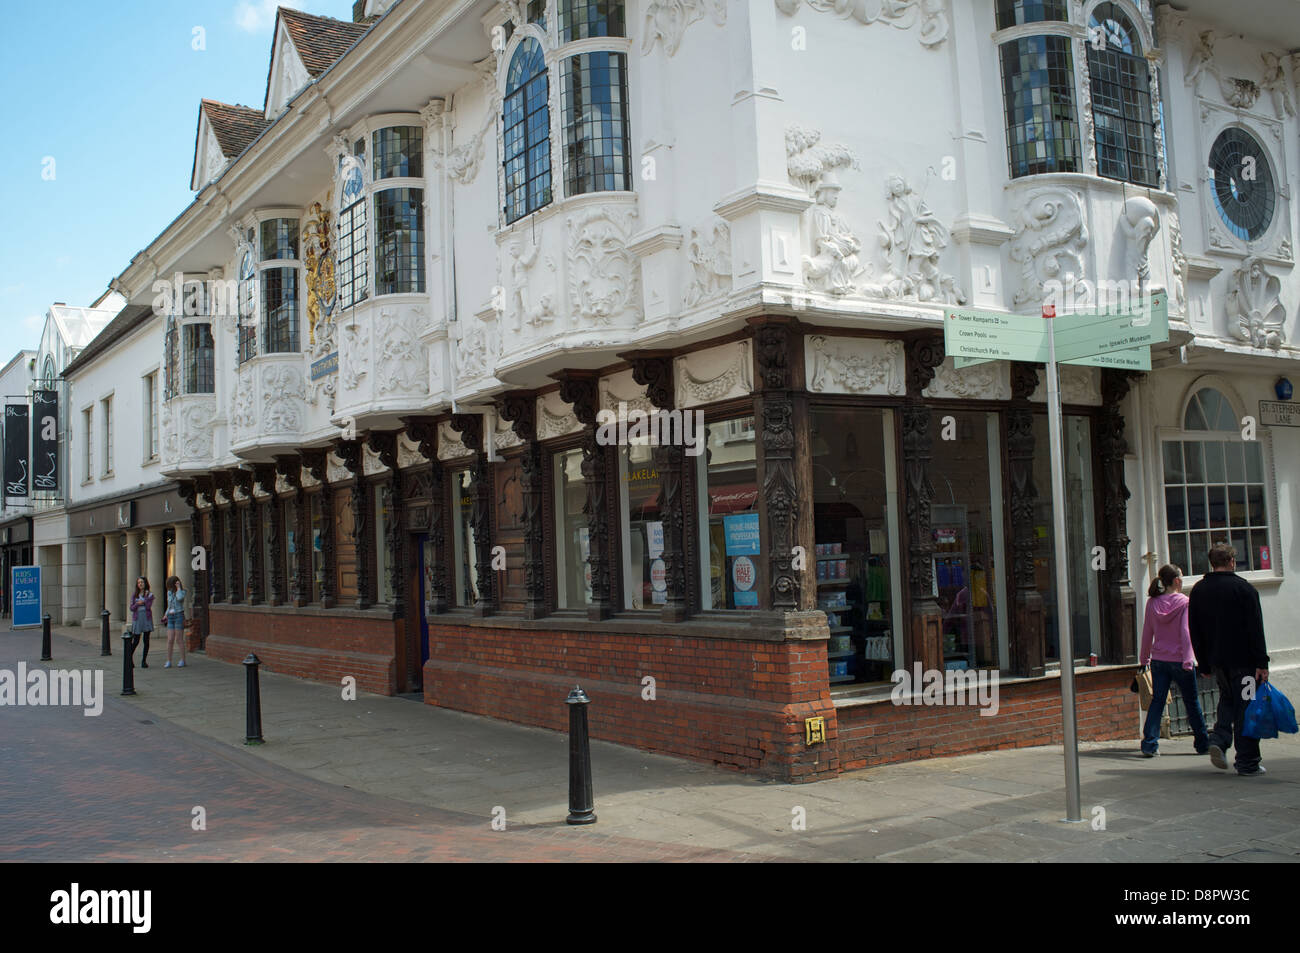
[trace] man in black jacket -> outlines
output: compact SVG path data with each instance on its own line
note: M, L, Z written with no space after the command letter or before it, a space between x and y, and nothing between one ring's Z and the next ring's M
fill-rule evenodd
M1210 734L1210 758L1215 767L1227 770L1225 751L1235 743L1236 751L1234 767L1240 776L1254 776L1266 773L1260 762L1259 739L1242 735L1244 715L1256 687L1268 680L1268 662L1259 595L1253 586L1235 573L1235 549L1220 541L1212 546L1208 555L1211 570L1191 590L1188 612L1192 644L1202 675L1215 674L1220 694L1216 723Z

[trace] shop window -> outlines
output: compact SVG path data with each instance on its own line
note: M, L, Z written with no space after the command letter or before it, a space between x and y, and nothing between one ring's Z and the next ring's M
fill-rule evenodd
M1100 652L1101 597L1099 575L1093 568L1093 547L1098 545L1096 529L1095 486L1093 475L1090 418L1078 415L1066 415L1062 422L1070 617L1074 659L1086 659L1090 653ZM1033 477L1038 494L1035 516L1034 570L1036 587L1043 599L1046 633L1045 658L1050 661L1060 661L1060 595L1056 589L1054 521L1052 508L1049 429L1046 415L1034 415L1033 427L1034 450Z
M583 455L579 448L555 454L553 458L556 526L557 576L557 605L559 609L578 609L590 604L592 597L592 575L588 561L590 552L587 518L583 511L586 498L586 490L581 470Z
M479 598L479 590L476 572L476 539L471 522L477 490L470 469L464 468L451 472L451 487L453 507L453 534L455 565L455 604L460 607L473 607Z
M298 503L291 497L283 500L283 547L285 567L285 575L284 592L286 599L291 599L295 588L300 555L299 548L301 542L298 531ZM305 593L300 598L309 598Z
M754 417L750 415L730 420L715 421L707 425L704 464L696 467L699 507L698 526L702 609L753 609L759 606L758 570L761 553L755 444L751 441L730 439L730 434L754 428Z
M1237 415L1230 402L1218 389L1201 388L1189 402L1184 415L1183 432L1161 442L1169 561L1183 568L1187 576L1199 576L1209 571L1208 552L1214 542L1229 542L1236 550L1238 572L1273 570L1270 512L1267 504L1264 451L1259 440L1242 441Z
M262 541L261 545L262 557L262 601L269 604L274 590L272 585L276 569L271 555L276 542L276 536L280 531L275 515L277 511L268 500L266 503L258 502L253 505L260 507Z
M664 535L659 506L659 475L653 464L652 448L644 438L638 438L638 442L620 447L619 457L620 501L622 528L622 556L625 608L642 609L665 603L667 590L665 566L663 559Z
M522 611L526 600L526 589L524 575L523 543L526 526L522 489L523 468L521 455L515 454L495 463L493 467L494 499L493 543L505 549L506 566L504 571L493 571L498 608L504 611Z
M1088 63L1099 175L1150 187L1158 187L1159 181L1155 150L1155 128L1149 81L1149 64L1143 55L1140 39L1130 20L1115 4L1107 2L1095 7L1089 19Z
M997 668L1007 639L1006 618L1000 606L1003 558L1003 503L998 415L994 413L936 410L931 413L930 432L940 436L934 446L930 477L934 492L931 513L933 548L933 595L942 611L943 662L948 669ZM944 418L953 418L946 427Z
M1031 36L1009 41L1000 46L1009 166L1011 178L1043 173L1080 171L1078 126L1074 94L1074 72L1069 38L1064 36Z
M319 604L323 600L324 576L324 544L322 536L323 528L323 495L318 492L308 497L310 509L310 527L311 545L310 552L312 564L312 590L307 597L311 602Z
M860 408L813 408L811 438L815 549L809 560L814 569L818 608L826 613L830 631L828 649L830 683L888 683L895 668L901 643L900 619L901 569L896 554L898 501L892 411Z
M391 583L391 564L387 541L387 533L391 518L391 495L385 485L377 484L372 489L373 508L376 515L374 550L376 554L376 590L379 594L379 602L392 605L395 597Z

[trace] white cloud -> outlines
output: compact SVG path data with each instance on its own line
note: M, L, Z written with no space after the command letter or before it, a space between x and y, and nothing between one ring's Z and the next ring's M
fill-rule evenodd
M239 0L234 13L236 26L245 32L258 33L269 31L274 25L277 7L281 6L296 9L303 9L304 3L300 0Z

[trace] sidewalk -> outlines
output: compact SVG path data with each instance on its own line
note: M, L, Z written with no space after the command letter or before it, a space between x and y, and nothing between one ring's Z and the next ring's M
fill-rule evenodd
M1239 862L1300 860L1300 743L1295 735L1263 743L1268 776L1251 779L1216 770L1191 752L1191 738L1164 740L1160 759L1139 758L1136 738L1130 743L1085 743L1080 758L1085 822L1104 815L1105 829L1061 823L1065 805L1061 747L1030 748L874 768L800 786L768 782L726 770L601 742L591 743L596 808L602 833L688 847L720 848L803 861L1144 861ZM503 807L510 827L554 827L567 813L567 735L429 707L413 700L363 694L343 702L340 689L261 671L264 746L244 747L244 677L243 669L193 654L186 668L165 670L165 637L155 638L148 670L135 669L136 697L125 699L145 712L316 780L429 808L477 816L487 830L496 807ZM121 638L114 639L112 659L100 659L97 630L55 629L52 668L105 668L105 692L116 698L121 682ZM0 632L0 639L30 647L8 656L39 659L40 631ZM1295 699L1300 672L1277 673L1279 685ZM806 830L791 828L799 808L806 817Z

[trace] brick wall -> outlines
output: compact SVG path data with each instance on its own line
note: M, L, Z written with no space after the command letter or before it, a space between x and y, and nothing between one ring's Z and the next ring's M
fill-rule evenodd
M758 641L644 634L620 634L436 624L430 626L430 658L424 667L424 693L429 704L566 731L568 714L564 699L576 683L590 696L589 721L592 737L792 780L803 780L836 774L838 765L833 746L804 746L804 718L822 715L834 720L827 686L826 641ZM655 678L655 700L644 700L642 678Z
M380 616L357 613L319 612L305 613L286 608L260 610L214 604L209 607L210 631L205 647L208 657L239 664L251 652L255 652L265 670L338 685L344 676L356 677L358 690L387 695L395 694L402 621Z
M998 715L985 717L973 706L947 706L895 705L888 701L838 709L837 732L841 765L847 769L997 749L1062 743L1060 680L1049 678L1000 685ZM1076 711L1079 740L1091 741L1137 739L1137 696L1127 690L1133 674L1132 668L1096 671L1083 668L1076 670Z

